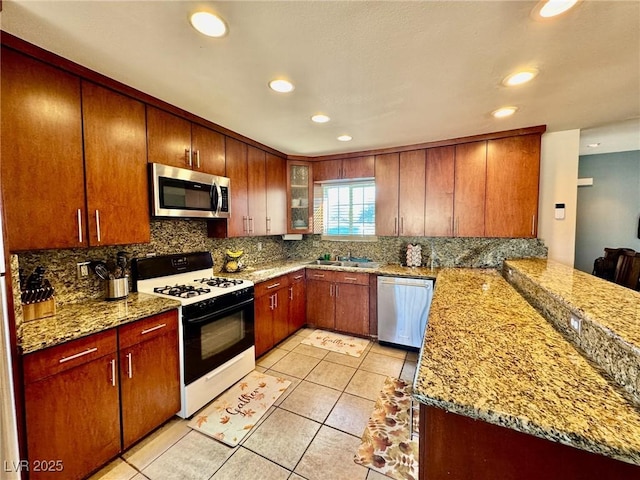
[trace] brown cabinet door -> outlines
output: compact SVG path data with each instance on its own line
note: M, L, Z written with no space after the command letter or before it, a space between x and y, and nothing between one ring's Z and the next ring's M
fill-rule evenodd
M313 166L313 181L323 181L340 179L341 177L342 160L327 160L325 161L315 162Z
M290 285L288 288L290 302L289 309L289 334L292 334L301 328L306 324L306 288L303 271L290 274Z
M487 141L487 173L485 223L485 237L535 237L537 220L539 175L540 167L540 134L534 134Z
M335 283L315 280L307 280L306 294L307 304L307 322L319 328L331 329L335 329L335 312L334 293L335 287Z
M287 229L287 221L286 217L287 205L286 170L286 160L267 152L266 157L266 209L267 213L266 224L266 235L278 235L285 234Z
M304 234L309 233L313 233L313 170L311 162L295 161L287 161L287 232Z
M249 232L248 193L247 145L237 140L227 137L226 140L226 174L231 180L231 186L230 190L231 194L230 201L231 215L227 221L228 227L228 237L248 236Z
M162 323L155 327L142 328L142 333L162 325L166 325L149 333L163 332L149 339L120 349L120 367L122 414L122 427L123 449L127 448L132 444L176 414L180 409L180 398L177 315L174 310L168 317L160 315L143 321L141 328L146 326L147 320L157 320Z
M2 47L0 72L1 76L1 129L2 133L1 152L2 186L6 219L6 235L9 251L87 246L86 229L80 83L79 78Z
M342 165L341 178L348 179L369 178L374 177L375 165L375 156L369 156L346 159L342 160Z
M120 439L120 415L116 347L116 336L114 331L79 340L31 354L25 357L25 413L27 446L31 468L30 480L63 478L73 480L83 478L115 456L121 450ZM33 470L36 461L59 462L51 472L37 472Z
M454 229L454 235L458 237L484 237L485 213L486 158L486 141L455 145L455 178L454 211L455 218Z
M289 287L285 287L280 289L272 294L274 299L273 322L273 337L274 345L285 339L289 334L289 325L290 293Z
M375 177L376 199L375 209L376 225L376 235L383 236L397 236L399 231L398 207L399 203L399 154L395 153L393 154L379 155L375 156Z
M249 234L255 236L261 236L266 235L267 230L266 183L266 161L265 152L249 145L248 150L248 200L249 222Z
M369 335L369 287L361 285L337 283L335 286L335 329L347 333L358 335Z
M425 208L425 236L431 237L442 236L449 237L453 236L453 223L455 163L455 148L454 146L427 149L426 158Z
M147 131L148 153L148 162L153 163L158 163L188 169L192 168L193 162L193 158L191 150L191 122L151 106L147 106Z
M141 103L88 82L82 82L83 129L89 237L89 241L92 246L140 243L148 243L150 239L146 143L145 106Z
M417 151L401 152L399 160L399 209L398 213L399 219L399 236L424 236L424 230L425 184L425 150L415 150Z
M225 176L225 139L224 135L196 124L191 124L191 147L193 150L192 159L193 169L202 172L214 175Z
M274 344L273 327L273 316L274 300L271 293L254 298L254 311L255 317L254 321L255 343L255 354L257 358L272 348Z

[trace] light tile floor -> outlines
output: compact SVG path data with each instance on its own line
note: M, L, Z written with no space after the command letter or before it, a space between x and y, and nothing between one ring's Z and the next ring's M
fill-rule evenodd
M287 378L292 384L252 431L237 447L231 448L187 427L187 421L176 417L141 441L93 476L89 480L288 480L380 480L389 478L353 462L354 454L385 378L392 375L412 382L418 354L370 342L361 357L357 358L301 344L313 329L301 329L258 360L256 370Z

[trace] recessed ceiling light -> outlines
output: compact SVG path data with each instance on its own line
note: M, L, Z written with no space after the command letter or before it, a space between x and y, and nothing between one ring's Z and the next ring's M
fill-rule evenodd
M191 25L198 31L206 36L215 37L223 37L227 32L227 27L224 21L220 17L208 12L197 12L191 15L190 20Z
M520 85L526 83L530 81L537 76L539 70L531 68L532 69L527 69L516 72L509 75L502 81L503 85L508 86L513 86Z
M328 115L320 114L316 114L311 117L311 120L316 123L326 123L330 121L330 117L326 116Z
M336 139L343 142L351 141L352 139L353 138L349 135L345 135L347 134L336 137L338 138Z
M600 146L600 143L592 143L587 145L588 148L596 148Z
M532 15L534 18L545 19L557 16L565 12L575 6L579 0L542 0L533 8Z
M495 118L502 118L507 117L512 115L516 112L518 108L513 106L508 106L510 107L504 107L494 111L492 114Z
M269 82L269 87L273 90L280 93L287 93L293 91L295 87L292 83L286 80L282 79L276 79Z

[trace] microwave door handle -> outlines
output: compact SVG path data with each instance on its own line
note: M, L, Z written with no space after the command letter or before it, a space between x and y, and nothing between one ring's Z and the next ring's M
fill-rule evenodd
M222 193L221 186L217 183L214 182L214 185L217 191L217 211L218 215L221 211L222 207Z
M218 213L217 209L218 199L218 192L215 180L211 185L210 196L211 208L216 214Z

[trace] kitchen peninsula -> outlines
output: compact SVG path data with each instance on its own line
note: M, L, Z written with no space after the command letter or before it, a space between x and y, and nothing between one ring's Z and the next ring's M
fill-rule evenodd
M632 396L611 380L607 380L602 368L586 358L543 317L495 270L463 269L444 269L438 274L437 285L414 384L414 395L421 403L421 478L531 478L638 478L640 461L640 411ZM592 291L602 280L583 274L577 277L567 275L568 268L546 260L505 261L505 272L518 267L523 275L538 270L538 283L559 290L568 281L572 282L572 291ZM636 323L640 297L636 292L615 286L617 297L635 305Z

